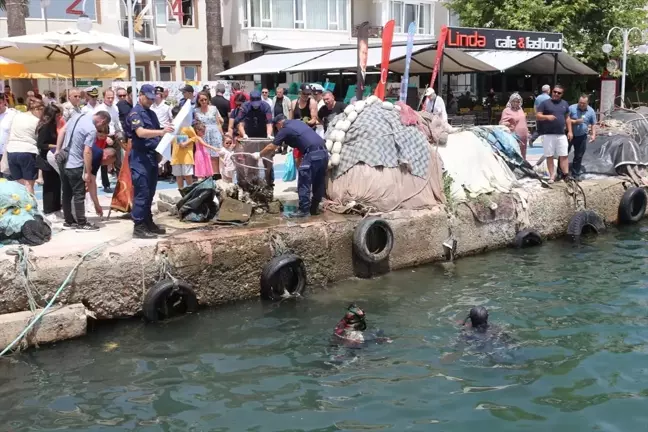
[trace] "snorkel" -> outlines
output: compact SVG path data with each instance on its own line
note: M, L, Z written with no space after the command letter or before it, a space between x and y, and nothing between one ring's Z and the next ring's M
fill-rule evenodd
M472 328L481 331L485 331L488 327L488 312L485 307L479 306L480 307L475 307L470 310L469 314L463 322L463 327L470 319Z

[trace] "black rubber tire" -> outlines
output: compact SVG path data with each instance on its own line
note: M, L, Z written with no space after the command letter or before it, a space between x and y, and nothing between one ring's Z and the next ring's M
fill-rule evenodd
M542 245L543 241L542 237L537 231L530 229L524 229L517 233L513 243L516 248L525 248L529 247Z
M580 238L583 234L590 233L598 234L605 230L605 224L601 217L593 211L589 210L577 212L571 219L568 225L567 234L574 239Z
M293 296L302 296L305 290L307 283L307 275L306 268L303 261L299 256L292 254L286 254L272 258L264 267L262 271L260 285L260 293L262 298L272 301L279 301L285 298L284 295L286 291Z
M625 192L620 202L618 212L618 219L620 223L629 224L639 222L645 215L648 202L648 196L643 188L633 187L629 187Z
M172 279L163 279L157 283L147 291L143 303L142 312L146 320L153 322L160 321L174 316L196 312L198 308L198 303L196 295L191 286L184 282L178 280L176 285Z
M381 262L388 258L392 250L394 243L394 237L393 232L389 224L384 219L378 218L369 218L361 221L355 229L353 237L353 248L358 258L369 264Z

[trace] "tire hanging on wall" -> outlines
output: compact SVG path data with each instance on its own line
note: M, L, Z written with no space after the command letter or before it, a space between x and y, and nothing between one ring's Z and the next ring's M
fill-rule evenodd
M189 284L180 280L164 279L157 283L147 291L143 302L142 313L147 320L153 322L164 320L176 316L196 312L198 308L198 302L195 293Z
M286 254L272 258L264 267L262 271L260 285L262 298L272 301L278 301L286 298L302 296L305 290L307 283L307 275L306 268L303 261L299 256L292 254Z
M648 202L648 196L643 188L631 187L626 190L619 203L618 216L619 223L628 224L639 222L645 215Z
M369 218L361 221L355 229L353 237L353 249L358 257L363 261L370 264L380 262L386 260L390 254L394 244L394 237L393 232L389 224L384 219L378 218Z
M530 229L523 229L517 234L514 240L513 245L517 248L525 248L529 247L542 245L543 239L537 231Z
M598 214L591 210L584 210L576 213L570 220L567 230L567 234L575 240L586 234L598 234L605 230L605 224L601 217Z

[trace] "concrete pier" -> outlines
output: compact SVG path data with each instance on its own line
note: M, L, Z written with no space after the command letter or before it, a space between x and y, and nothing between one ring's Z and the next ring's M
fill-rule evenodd
M170 228L171 235L159 240L135 240L131 238L132 223L128 221L109 222L98 234L60 233L48 244L30 249L30 258L35 267L29 275L43 297L49 298L78 261L81 253L103 243L103 248L81 265L73 281L60 297L62 304L81 303L100 319L134 316L140 312L144 294L157 280L161 263L169 262L173 276L186 280L194 287L201 305L214 306L227 302L258 297L261 270L271 257L272 238L279 239L289 249L303 258L308 272L309 286L316 289L356 275L360 269L352 254L352 232L361 218L327 213L317 217L298 221L282 219L278 216L261 218L242 228L210 226L182 223L169 216L159 218L158 222ZM460 203L449 212L443 207L419 211L399 211L383 215L394 231L395 239L387 271L443 260L443 243L451 233L457 241L458 257L509 246L519 229L531 227L550 239L565 234L569 220L582 204L583 197L574 196L564 183L555 183L551 189L543 189L536 182L528 183L519 195L501 195L475 200L468 205ZM581 182L587 208L595 211L609 223L616 220L620 200L625 189L621 178ZM15 256L5 254L9 247L0 248L0 314L27 310L27 300ZM489 216L488 205L497 202L499 210Z

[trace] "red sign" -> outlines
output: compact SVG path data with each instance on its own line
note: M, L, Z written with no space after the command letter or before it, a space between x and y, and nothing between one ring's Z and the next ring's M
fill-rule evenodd
M387 82L389 62L390 60L390 54L392 46L395 22L394 20L389 20L383 28L382 39L382 53L381 72L380 81L376 87L374 94L382 100L385 98L385 87Z
M182 18L183 14L182 7L182 0L175 0L172 4L171 9L172 15L174 15L178 17L179 22Z
M80 16L84 14L83 10L79 10L75 9L82 1L83 0L73 0L71 4L66 9L66 13L72 15L76 15Z
M437 44L437 50L435 62L433 72L431 78L430 84L429 88L434 88L434 84L440 67L441 60L443 57L443 53L444 47L446 40L446 33L449 39L449 34L448 27L444 25L441 29L441 32L439 40Z
M482 49L491 50L516 50L550 52L562 52L563 46L563 39L562 34L558 33L523 32L524 31L454 27L450 27L445 38L446 46L450 48L458 48L478 50Z

